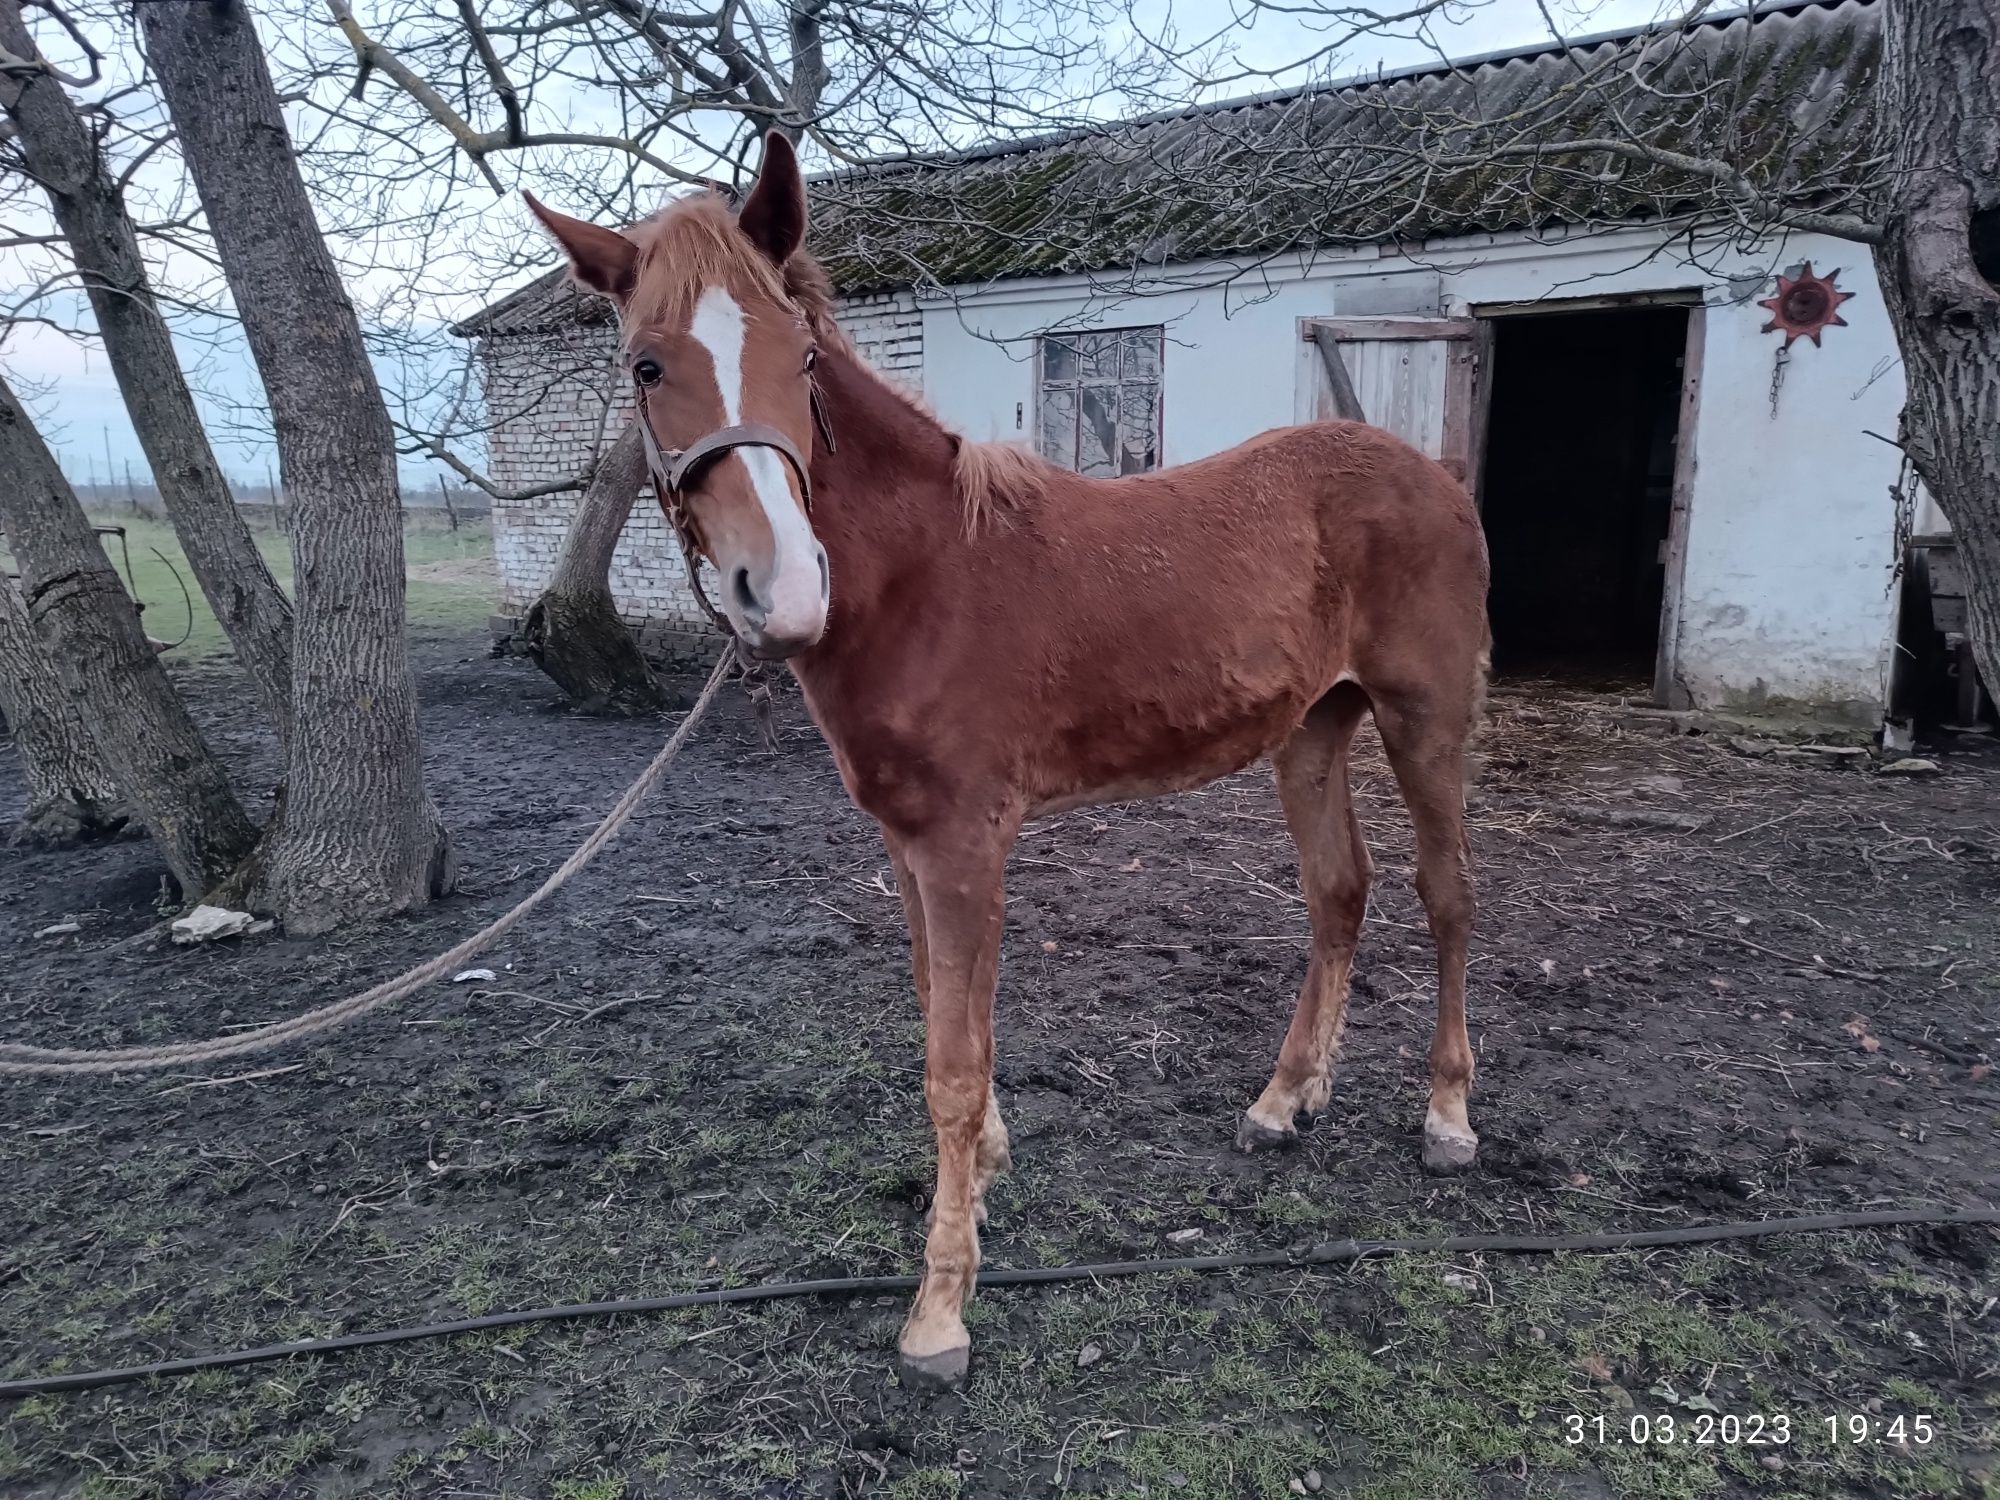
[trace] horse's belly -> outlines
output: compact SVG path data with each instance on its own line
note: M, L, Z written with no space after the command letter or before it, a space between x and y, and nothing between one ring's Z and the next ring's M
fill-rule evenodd
M1143 800L1196 789L1251 764L1258 757L1254 754L1235 762L1172 776L1108 781L1091 787L1074 789L1032 805L1026 815L1029 821L1055 816L1082 807Z
M1138 800L1192 790L1240 770L1268 754L1289 736L1307 705L1287 697L1219 722L1191 726L1167 722L1148 723L1143 714L1106 720L1102 734L1068 733L1040 761L1029 806L1029 818L1045 817L1089 805Z

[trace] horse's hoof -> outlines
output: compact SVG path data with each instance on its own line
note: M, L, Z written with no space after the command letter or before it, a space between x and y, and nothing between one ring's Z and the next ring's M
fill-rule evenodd
M1434 1132L1426 1130L1422 1159L1424 1169L1432 1175L1454 1175L1468 1170L1475 1164L1478 1144L1477 1136L1469 1133L1455 1133Z
M1269 1125L1246 1111L1241 1120L1236 1137L1237 1148L1248 1155L1265 1150L1286 1150L1298 1144L1298 1130L1290 1125L1280 1128Z
M904 1387L915 1391L938 1392L954 1389L964 1381L968 1370L970 1342L932 1354L915 1355L905 1351L900 1354L900 1377Z

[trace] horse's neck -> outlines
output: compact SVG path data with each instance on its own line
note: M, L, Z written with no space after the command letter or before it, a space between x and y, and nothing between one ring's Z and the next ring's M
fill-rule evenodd
M888 388L847 349L827 349L817 365L831 447L818 435L813 463L814 530L827 552L836 607L832 629L843 632L864 628L880 615L889 588L919 587L941 556L959 544L961 521L952 477L957 443L942 425Z

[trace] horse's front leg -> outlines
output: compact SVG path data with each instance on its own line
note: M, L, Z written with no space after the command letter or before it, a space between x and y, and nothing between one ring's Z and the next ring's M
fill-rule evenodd
M905 913L910 938L913 976L921 1013L928 1020L930 1008L930 963L925 914L919 886L902 840L885 830L884 835ZM984 1228L989 1220L984 1198L994 1179L1011 1166L1010 1141L994 1091L990 1088L975 1157L973 1218L977 1227ZM935 1208L926 1213L926 1226L934 1220Z
M1004 907L1004 862L1018 830L1018 819L996 817L971 828L957 825L901 842L897 875L913 881L922 936L913 927L913 948L926 972L918 983L926 1014L926 1098L937 1138L938 1162L923 1280L900 1342L904 1383L933 1389L961 1381L968 1367L970 1343L961 1312L973 1290L979 1262L978 1217L985 1185L1005 1162L1007 1140L992 1097L994 999Z

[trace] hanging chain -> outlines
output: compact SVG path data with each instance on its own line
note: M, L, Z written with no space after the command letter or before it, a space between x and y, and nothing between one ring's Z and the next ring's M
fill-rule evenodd
M1889 487L1893 508L1893 552L1890 588L1900 579L1905 569L1914 537L1920 481L1914 464L1907 453L1902 453L1897 478Z

